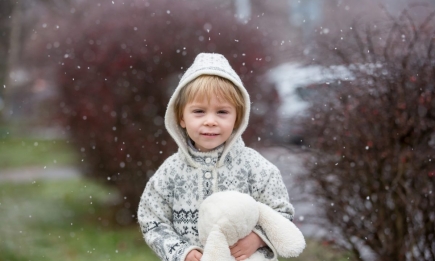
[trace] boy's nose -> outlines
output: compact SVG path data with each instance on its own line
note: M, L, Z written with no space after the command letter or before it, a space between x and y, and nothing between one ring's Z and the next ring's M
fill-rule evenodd
M217 124L216 119L214 115L207 115L206 119L205 117L204 125L209 126L215 126Z

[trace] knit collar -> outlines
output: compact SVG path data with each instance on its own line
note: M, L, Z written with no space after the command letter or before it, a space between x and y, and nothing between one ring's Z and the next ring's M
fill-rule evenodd
M188 152L191 157L195 163L196 163L202 166L200 167L212 167L216 166L222 154L224 148L223 144L212 150L207 152L203 152L194 147L194 145L190 142L189 146L188 147Z
M223 159L223 154L225 150L225 143L212 150L207 152L202 152L193 147L194 146L187 145L188 155L182 152L181 148L179 148L179 154L181 158L194 167L200 168L206 170L210 170L217 167L221 167L222 165L226 165L231 168L232 165L235 158L242 154L242 151L245 145L242 139L238 138L231 148L231 149L227 151Z

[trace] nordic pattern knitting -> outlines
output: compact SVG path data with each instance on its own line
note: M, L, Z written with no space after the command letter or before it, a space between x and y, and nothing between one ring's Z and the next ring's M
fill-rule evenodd
M211 170L206 161L207 157L212 159L209 161L217 161L221 151L201 152L188 149L192 157L201 157L205 160L199 161L202 168L194 168L184 159L184 155L179 152L168 158L151 179L148 183L141 199L138 214L139 222L146 241L162 260L180 260L180 256L190 247L203 248L198 239L197 215L200 202L214 192L230 190L237 191L248 194L258 201L270 206L289 220L293 219L294 211L292 206L289 202L287 192L278 169L254 150L244 146L243 142L240 138L227 156L224 166L217 169L217 180L205 175ZM266 251L262 250L270 259L275 259L274 255ZM257 229L257 233L263 233L261 229ZM202 192L197 189L203 187ZM272 244L268 248L273 249Z

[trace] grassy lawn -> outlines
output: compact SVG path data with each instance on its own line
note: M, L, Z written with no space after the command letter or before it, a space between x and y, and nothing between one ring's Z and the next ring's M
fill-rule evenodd
M142 237L138 226L124 228L116 226L106 219L107 213L107 201L113 197L114 192L86 180L77 179L68 181L37 181L33 183L22 184L12 183L0 183L0 223L4 224L0 228L0 260L18 261L23 260L122 260L159 260L146 245Z
M9 138L0 139L0 168L12 168L34 166L49 166L68 165L72 165L78 161L77 155L67 141L63 140L52 140L30 139Z
M342 251L335 249L330 246L325 246L320 242L315 240L311 240L306 238L307 242L307 246L303 252L299 257L286 259L282 258L278 259L281 261L350 261L354 260L350 253L345 253Z

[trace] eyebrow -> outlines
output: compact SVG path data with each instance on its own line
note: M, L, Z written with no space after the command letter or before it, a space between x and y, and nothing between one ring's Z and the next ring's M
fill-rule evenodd
M207 104L206 106L205 103L199 103L195 102L197 103L191 103L185 106L189 108L194 107L199 107L201 108L210 106ZM230 108L235 107L231 104L229 102L227 106L227 104L215 106L219 109L232 109Z

